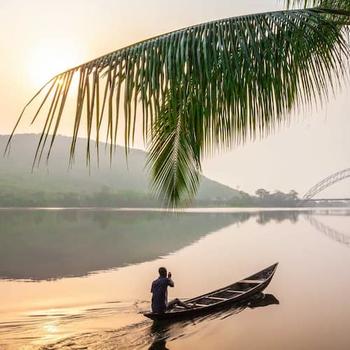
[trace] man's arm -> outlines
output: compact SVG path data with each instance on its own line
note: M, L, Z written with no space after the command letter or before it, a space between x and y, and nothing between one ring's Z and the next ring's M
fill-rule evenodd
M172 276L170 271L168 274L168 286L173 287L174 287L174 283L172 279L171 278Z

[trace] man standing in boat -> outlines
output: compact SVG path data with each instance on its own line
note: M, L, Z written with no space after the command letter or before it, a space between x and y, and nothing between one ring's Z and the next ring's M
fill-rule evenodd
M167 292L168 287L174 287L174 283L171 277L172 277L171 272L168 273L166 267L160 267L158 271L160 276L152 282L151 290L152 296L152 313L164 313L168 310L178 305L182 306L186 308L190 308L189 306L182 302L178 299L175 299L168 303L167 301L168 297Z

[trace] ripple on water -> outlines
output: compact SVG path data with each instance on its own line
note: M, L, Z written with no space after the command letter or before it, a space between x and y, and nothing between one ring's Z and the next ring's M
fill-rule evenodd
M61 340L53 344L47 345L41 348L41 350L79 350L83 349L96 350L116 350L147 349L151 350L162 349L166 349L166 343L191 336L204 328L214 320L220 321L234 316L248 308L254 308L267 306L279 303L278 299L270 294L262 294L257 298L243 305L231 307L211 315L202 316L192 320L173 323L165 322L154 322L146 320L128 325L115 330L111 330L96 332L89 332Z

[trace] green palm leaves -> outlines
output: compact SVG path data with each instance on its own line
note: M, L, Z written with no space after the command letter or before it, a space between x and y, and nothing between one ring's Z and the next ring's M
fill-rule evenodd
M145 140L149 146L149 165L155 192L165 200L167 205L176 206L183 200L192 199L198 187L202 155L216 147L229 147L269 133L286 120L292 108L324 100L339 83L346 72L345 60L348 56L349 50L340 21L344 24L344 15L316 8L283 11L224 19L194 26L156 37L116 51L69 70L55 77L47 84L44 97L33 120L47 103L48 110L37 152L35 162L39 161L48 142L49 154L60 124L73 76L78 75L79 79L74 128L70 155L74 156L75 144L81 125L82 118L86 118L87 132L87 160L90 156L89 140L93 137L99 142L102 126L106 126L111 155L117 139L120 117L124 122L124 141L127 150L133 142L136 124L142 124Z
M286 0L287 7L296 6L300 5L305 7L310 6L314 6L320 8L334 10L349 10L350 8L350 4L349 0Z
M191 200L196 192L199 180L199 174L201 167L201 150L203 143L203 135L202 116L196 111L190 96L191 92L185 89L180 85L172 90L165 98L165 102L152 129L153 134L149 154L148 165L151 166L153 189L168 207L173 207L182 202ZM189 97L184 99L180 98L182 94Z

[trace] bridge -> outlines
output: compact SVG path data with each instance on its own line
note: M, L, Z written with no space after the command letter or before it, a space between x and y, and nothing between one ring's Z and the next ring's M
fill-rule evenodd
M346 202L350 201L350 198L315 198L310 198L312 199L302 200L305 202Z
M302 198L298 203L298 206L305 206L305 204L311 202L318 203L322 202L326 203L337 202L350 202L350 198L337 198L319 199L313 198L321 192L331 186L350 177L350 167L341 171L339 171L327 177L315 185L308 191L305 194ZM317 220L314 214L306 214L304 217L315 229L324 234L329 238L350 248L350 235L336 230ZM341 213L337 213L337 215L342 215Z
M350 198L343 198L331 199L333 198L325 199L315 199L314 197L321 192L335 184L348 178L350 178L350 167L341 171L339 171L327 177L315 185L310 189L305 194L299 202L299 206L303 206L308 202L349 202Z

